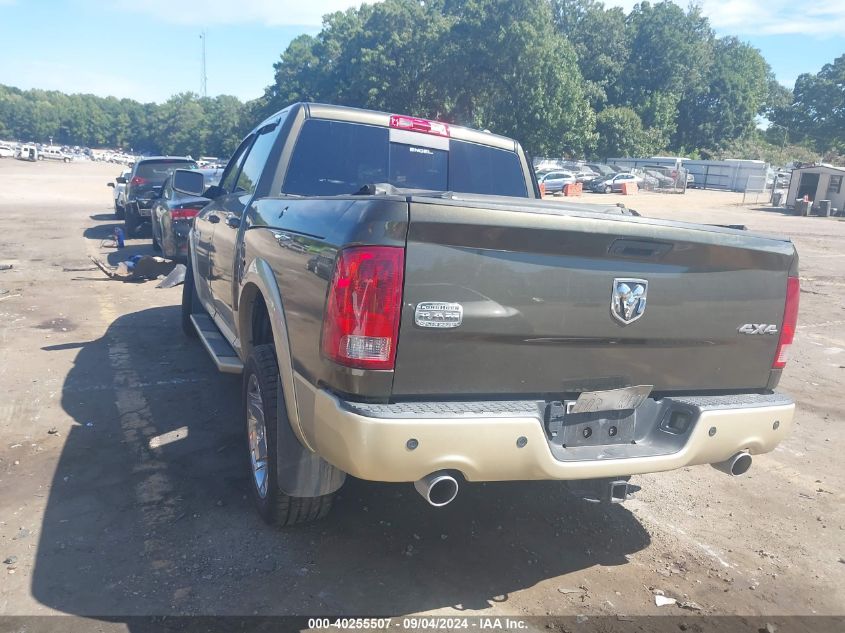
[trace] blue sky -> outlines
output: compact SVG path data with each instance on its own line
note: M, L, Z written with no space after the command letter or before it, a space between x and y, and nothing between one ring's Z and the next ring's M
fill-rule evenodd
M103 0L0 0L0 83L25 88L43 88L160 102L176 92L199 92L201 60L199 33L206 29L208 94L233 94L242 99L256 98L273 79L272 66L292 38L301 33L318 33L322 14L359 4L353 0ZM720 35L735 35L759 48L781 82L790 87L801 72L814 72L845 52L845 0L703 0L699 3ZM608 3L631 9L633 0L612 0Z

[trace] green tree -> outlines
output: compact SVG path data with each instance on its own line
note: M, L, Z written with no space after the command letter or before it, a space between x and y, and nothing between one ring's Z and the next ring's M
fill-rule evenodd
M732 37L717 39L714 45L714 57L704 84L695 91L688 91L679 104L679 124L672 143L676 147L717 151L733 141L748 136L756 129L755 121L758 114L764 111L766 100L770 90L769 80L770 68L757 49Z
M153 119L153 139L162 153L176 155L190 155L198 157L203 148L202 139L206 137L206 121L204 112L198 96L193 93L182 93L172 97L158 108Z
M638 112L645 127L655 129L654 133L662 140L668 141L675 133L679 125L678 106L685 95L699 92L704 85L712 64L715 37L708 21L695 6L685 11L672 2L665 1L655 4L644 2L634 6L626 21L631 43L630 55L618 80L609 93L611 103L632 107Z
M774 118L775 122L789 128L790 139L796 139L813 147L820 153L835 152L839 154L845 153L845 54L823 67L818 74L801 74L795 82L792 105L778 113Z
M644 129L640 116L632 109L624 106L607 108L598 114L596 126L598 137L597 147L595 152L599 159L604 160L611 157L623 157L627 156L638 157L648 156L662 149L654 132Z
M549 0L387 0L326 16L323 29L316 37L303 36L293 41L275 66L275 84L266 91L265 102L267 110L300 100L319 100L346 105L429 116L514 136L532 153L581 154L594 142L594 116L587 101L573 49L554 29Z
M579 69L586 82L586 89L593 109L600 109L606 105L608 98L607 90L616 84L630 55L631 39L631 30L626 28L626 15L621 8L615 7L606 9L602 3L595 0L551 0L552 8L557 29L571 44L575 52Z

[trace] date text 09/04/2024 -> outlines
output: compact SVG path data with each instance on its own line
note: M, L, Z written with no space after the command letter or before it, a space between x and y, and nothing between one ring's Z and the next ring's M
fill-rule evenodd
M384 630L396 628L407 630L521 630L527 628L526 622L518 619L492 617L470 618L422 617L410 617L401 619L385 618L313 618L308 620L308 629Z

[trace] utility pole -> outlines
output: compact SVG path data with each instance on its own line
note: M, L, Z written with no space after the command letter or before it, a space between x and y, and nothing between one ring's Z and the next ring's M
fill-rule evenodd
M207 97L207 85L206 62L206 32L203 30L199 36L202 42L202 57L201 80L200 93L203 98Z

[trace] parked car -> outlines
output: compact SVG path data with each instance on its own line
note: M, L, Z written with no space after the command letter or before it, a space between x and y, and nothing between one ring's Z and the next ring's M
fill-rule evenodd
M617 168L606 164L596 163L588 163L584 166L588 168L600 176L604 176L606 180L621 171Z
M600 176L595 172L588 169L583 169L574 173L574 176L577 182L584 183L589 182Z
M12 146L3 144L4 145L0 145L0 158L11 158L15 156L15 150Z
M262 518L282 526L324 517L347 475L380 482L411 482L429 504L443 507L457 496L460 477L470 481L560 480L588 499L621 502L629 497L629 476L711 463L736 476L751 467L752 455L773 450L790 432L795 403L776 391L796 326L799 292L798 257L791 241L740 230L639 217L618 206L541 202L523 149L512 139L423 119L310 103L291 106L260 123L240 145L190 232L188 269L183 290L182 321L186 333L199 337L219 370L242 375L241 417L251 493ZM335 251L330 279L302 275L315 251ZM187 171L186 193L203 193L203 175ZM306 253L291 249L293 242L309 245Z
M65 152L62 148L54 146L46 146L41 149L40 155L43 159L54 160L69 163L73 159L71 154Z
M138 231L142 224L149 222L153 200L157 198L164 182L174 169L178 168L197 169L197 163L192 159L184 157L161 156L141 159L136 162L126 183L124 220L126 237L131 237Z
M160 195L153 200L151 211L152 242L154 250L159 251L166 257L173 259L187 259L187 238L194 219L202 208L209 202L208 198L191 194L187 194L180 190L180 179L185 172L176 169L173 174L168 175L161 189Z
M635 183L640 184L643 179L631 173L623 172L606 179L593 181L590 187L592 191L597 192L610 193L614 191L621 191L623 183Z
M546 173L538 177L538 184L544 184L546 194L558 193L562 192L565 185L576 183L576 178L572 173L558 170Z
M121 174L112 182L107 183L107 186L113 188L113 201L116 219L123 219L125 211L125 198L126 184L131 174L131 170L128 169L121 172Z

